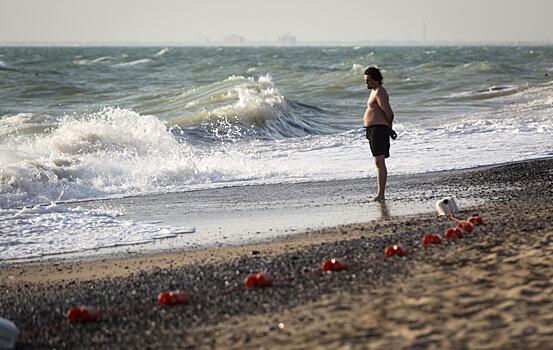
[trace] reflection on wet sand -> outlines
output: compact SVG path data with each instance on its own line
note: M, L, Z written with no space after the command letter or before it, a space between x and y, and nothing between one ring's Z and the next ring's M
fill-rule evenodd
M390 217L390 212L388 207L385 201L382 201L377 203L379 207L380 213L380 220L388 220Z

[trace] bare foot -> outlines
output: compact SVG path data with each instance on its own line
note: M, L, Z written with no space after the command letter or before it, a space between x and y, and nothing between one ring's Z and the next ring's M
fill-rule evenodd
M377 196L372 199L372 200L376 202L383 202L385 201L385 197L383 196Z

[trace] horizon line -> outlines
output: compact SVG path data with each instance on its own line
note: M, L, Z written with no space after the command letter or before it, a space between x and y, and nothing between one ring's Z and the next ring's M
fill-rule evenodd
M429 40L425 41L407 40L380 40L378 41L299 41L294 44L280 43L276 41L251 41L238 44L221 42L179 42L117 41L113 42L103 41L94 41L90 42L84 41L56 41L46 42L24 41L0 42L0 47L99 47L106 46L110 47L114 46L127 47L160 47L164 46L175 47L256 47L260 46L275 47L302 47L325 46L449 46L453 45L474 46L483 46L487 45L496 46L546 46L553 45L553 41L547 41L543 40L539 41L469 41Z

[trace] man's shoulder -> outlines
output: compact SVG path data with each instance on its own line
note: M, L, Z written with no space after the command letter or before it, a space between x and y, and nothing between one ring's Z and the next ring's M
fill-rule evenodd
M376 94L377 96L388 97L388 94L386 89L382 86L381 86L376 90Z

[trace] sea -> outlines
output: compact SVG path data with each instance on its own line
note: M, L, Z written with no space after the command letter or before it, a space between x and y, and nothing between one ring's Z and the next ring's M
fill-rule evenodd
M553 156L553 46L488 46L400 47L347 46L336 47L0 47L0 261L147 242L194 232L190 229L125 219L124 209L107 207L94 210L62 204L101 198L136 196L222 187L305 182L375 177L369 146L363 132L363 116L369 92L363 82L363 68L370 65L380 67L395 115L394 128L399 137L391 145L391 156L387 161L389 174L414 174L468 168Z

